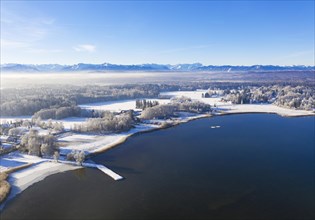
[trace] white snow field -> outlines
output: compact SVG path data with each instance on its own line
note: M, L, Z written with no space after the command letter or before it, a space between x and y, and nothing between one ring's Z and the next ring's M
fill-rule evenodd
M11 116L13 117L7 116L9 117L0 117L0 124L10 123L11 122L15 122L21 120L31 120L32 116Z
M51 120L54 122L62 122L64 126L64 127L66 130L70 130L75 124L81 124L87 120L89 118L83 117L69 117L67 118L66 118L58 120Z
M79 105L79 106L84 109L102 110L106 110L114 112L119 112L125 110L136 110L141 111L141 109L137 109L136 106L136 99L132 99L130 100L110 101L105 102L89 103L91 104ZM161 104L164 104L169 102L169 100L167 99L146 99L144 100L151 101L158 101L160 105Z
M65 147L61 147L60 150L61 154L67 154L73 150L77 150L81 151L82 150L87 154L99 152L104 151L118 144L123 142L130 136L136 133L150 130L159 128L159 125L145 124L139 124L127 132L123 132L118 134L98 135L80 134L74 134L70 136L64 137L59 139L59 141L64 141L70 143Z

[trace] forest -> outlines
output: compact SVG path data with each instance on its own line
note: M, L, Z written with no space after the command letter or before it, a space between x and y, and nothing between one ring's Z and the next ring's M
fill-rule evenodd
M279 106L288 108L306 110L311 110L315 109L315 88L307 86L286 86L273 85L269 86L264 86L258 87L248 86L237 89L227 90L229 89L223 90L223 100L232 102L234 104L241 104L264 103L272 103Z
M72 107L80 104L105 101L140 98L150 98L157 97L160 91L158 85L147 84L143 85L130 85L105 86L63 86L34 88L4 89L1 92L1 100L0 102L1 116L9 116L32 115L41 110L46 109L53 109L50 111L44 111L37 113L45 118L49 117L56 118L66 113L69 109L59 109L62 107ZM57 115L55 111L59 111Z
M142 99L149 98L165 98L160 95L160 92L167 91L191 91L199 89L218 90L223 90L224 99L236 104L255 103L273 103L277 105L289 108L304 109L309 110L314 108L315 83L311 82L306 82L302 85L299 83L289 82L285 82L274 84L269 83L221 82L179 82L171 84L146 84L134 85L130 84L110 86L99 86L95 85L87 86L63 86L34 88L4 89L1 92L1 100L0 102L1 116L12 116L33 115L42 119L59 119L71 116L90 115L93 113L80 110L79 104L107 101L130 99L138 99L137 103L137 107L143 109L159 104L157 103L144 103Z

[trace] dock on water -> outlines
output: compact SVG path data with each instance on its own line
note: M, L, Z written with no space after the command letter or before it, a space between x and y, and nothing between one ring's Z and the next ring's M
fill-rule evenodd
M106 166L98 164L88 163L82 163L82 166L86 167L95 168L99 169L100 170L111 177L112 178L117 181L118 180L122 180L123 178L123 177L106 167Z
M117 181L123 179L123 177L106 167L106 166L99 164L84 162L80 165L83 167L93 168L97 168L98 169L112 178ZM76 162L72 161L59 160L58 162L61 163L72 165L79 165ZM48 160L52 162L54 161L52 160Z

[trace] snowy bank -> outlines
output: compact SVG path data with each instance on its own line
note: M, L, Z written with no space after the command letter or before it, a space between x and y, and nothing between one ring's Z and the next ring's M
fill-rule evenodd
M50 162L44 159L38 157L30 158L24 158L23 154L21 154L21 159L20 161L24 161L26 163L30 163L34 164L26 168L22 169L9 174L8 182L9 182L11 186L11 190L9 195L7 199L1 204L0 209L1 210L3 209L7 201L8 201L26 189L30 186L44 179L48 176L58 173L81 168L83 167L70 165L60 163ZM19 162L19 155L16 153L16 161ZM11 160L14 161L15 156L11 156ZM1 160L2 161L2 157Z
M87 154L102 152L119 144L124 142L128 137L136 133L153 130L159 128L159 125L145 124L139 124L127 132L123 132L118 134L98 135L80 134L76 134L59 139L59 141L69 142L66 147L61 147L60 150L61 154L65 155L73 150L79 150L79 151L83 150Z

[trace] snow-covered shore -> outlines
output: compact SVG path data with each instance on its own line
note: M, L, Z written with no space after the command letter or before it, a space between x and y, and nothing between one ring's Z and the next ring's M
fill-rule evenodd
M30 186L40 181L53 174L81 168L83 168L79 166L75 166L59 163L55 163L45 159L39 157L27 155L15 152L0 157L1 162L0 167L0 171L3 172L8 171L13 168L17 168L24 165L30 165L26 168L18 169L10 174L8 180L11 186L11 190L9 195L7 199L0 205L0 210L3 209L7 201L8 201L26 189Z
M87 154L102 152L125 141L128 137L136 133L158 129L159 127L158 125L148 124L139 124L127 132L123 132L118 134L98 135L80 134L76 134L59 139L59 141L63 141L68 142L69 140L69 144L65 147L60 148L61 154L66 154L74 150L83 150ZM85 140L84 144L82 140Z
M245 104L241 105L228 105L222 106L220 107L222 111L226 114L230 114L251 113L270 113L277 114L281 116L288 117L310 116L315 116L315 112L308 111L304 110L297 110L284 108L271 104Z

